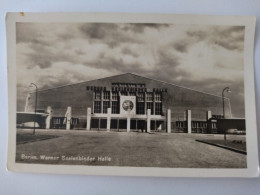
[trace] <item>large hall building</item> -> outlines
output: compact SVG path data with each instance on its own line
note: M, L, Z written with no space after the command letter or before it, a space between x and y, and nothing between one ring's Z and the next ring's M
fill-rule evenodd
M171 132L204 133L213 133L216 128L214 125L214 120L223 117L223 98L219 96L195 90L154 79L141 76L131 73L127 73L109 77L48 89L38 90L37 95L37 113L46 113L46 118L42 121L37 121L42 128L53 129L68 129L75 130L79 129L92 130L121 131L145 131L149 132L154 131ZM27 97L25 109L26 112L35 112L35 92ZM232 117L230 103L228 98L224 98L225 115L228 119ZM210 125L207 121L211 121Z

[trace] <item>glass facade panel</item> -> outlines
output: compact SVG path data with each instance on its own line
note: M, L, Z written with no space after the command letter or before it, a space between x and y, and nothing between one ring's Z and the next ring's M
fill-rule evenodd
M155 101L162 101L162 99L161 96L162 98L161 93L155 93Z
M101 98L101 92L99 91L95 91L94 94L94 98L98 100L102 99Z
M129 96L135 96L136 95L135 92L129 92Z
M146 100L149 101L153 101L153 93L149 92L147 92L146 96Z
M138 93L137 96L137 100L140 101L144 101L144 93Z
M153 114L153 102L147 102L147 110L150 109L151 110L151 114Z
M101 113L101 101L94 101L94 113Z
M145 111L144 108L145 110L144 106L145 108L144 102L137 102L137 106L136 111L137 114L145 114Z
M155 115L161 115L162 113L162 104L160 103L155 103Z
M104 91L103 94L103 99L108 100L110 99L110 92L108 91Z
M119 102L115 101L113 101L112 104L112 113L114 114L118 114L119 112Z
M112 92L112 100L118 100L119 94L118 96L118 92Z
M110 102L108 101L104 101L103 104L103 113L107 113L107 109L110 108Z
M123 96L127 96L128 95L127 91L121 91L121 95Z

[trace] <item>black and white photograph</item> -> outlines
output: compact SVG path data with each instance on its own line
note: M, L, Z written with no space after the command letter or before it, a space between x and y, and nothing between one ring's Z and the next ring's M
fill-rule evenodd
M245 77L251 76L244 73L252 69L251 64L245 64L248 58L246 49L251 47L246 41L246 23L235 22L230 24L217 22L190 22L172 21L144 20L103 20L90 20L74 22L69 21L22 21L16 21L13 26L15 39L13 51L15 59L13 68L16 112L12 114L15 129L8 129L13 132L11 138L13 145L13 163L18 166L50 165L83 168L131 168L156 168L175 170L184 167L186 171L199 169L232 170L247 171L250 167L248 156L251 150L257 150L257 146L248 145L255 132L253 121L255 114L247 112L246 98L247 98ZM27 17L21 13L18 17ZM248 119L249 114L252 118Z

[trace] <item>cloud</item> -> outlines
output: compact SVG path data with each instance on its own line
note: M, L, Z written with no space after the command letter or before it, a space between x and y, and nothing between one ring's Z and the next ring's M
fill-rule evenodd
M140 56L139 55L128 47L123 47L121 51L123 53L121 54L130 55L136 58L136 57Z
M223 87L230 86L234 92L230 97L232 98L232 106L234 113L238 116L244 116L243 79L243 53L244 27L232 26L181 25L155 24L126 24L104 23L17 23L17 44L16 48L17 74L17 92L18 96L17 101L18 110L24 109L24 101L26 97L28 85L32 82L37 83L40 89L48 88L100 78L128 72L134 72L141 75L207 92L214 94L219 94Z
M107 44L112 48L117 46L123 43L128 42L133 43L131 42L138 43L142 40L138 40L136 36L130 36L132 35L131 31L130 33L125 32L124 27L122 24L107 23L92 23L90 24L83 24L79 26L79 30L85 35L85 37L89 39L90 43L94 43L102 41L102 42Z
M184 53L182 52L187 52L187 49L189 45L189 43L183 40L182 41L174 43L173 46L174 47L176 51L180 52Z
M242 51L244 46L244 39L245 27L243 26L222 27L221 27L216 26L209 28L206 30L194 30L188 31L186 32L188 36L194 38L198 41L200 41L207 40L210 44L214 45L218 45L228 50L237 50ZM204 28L206 27L201 27Z
M159 30L162 28L166 28L170 26L169 24L149 23L141 23L137 24L133 23L128 24L124 25L123 29L126 31L131 31L135 33L143 33L146 28L149 28Z

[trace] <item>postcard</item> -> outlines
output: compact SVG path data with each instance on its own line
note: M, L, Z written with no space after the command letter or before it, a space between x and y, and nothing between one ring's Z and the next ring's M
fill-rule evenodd
M137 176L184 177L258 177L258 161L256 115L254 80L254 50L255 16L226 16L114 13L22 13L8 13L6 17L8 72L9 128L8 158L7 167L9 171L44 173Z

